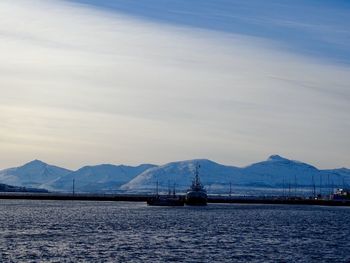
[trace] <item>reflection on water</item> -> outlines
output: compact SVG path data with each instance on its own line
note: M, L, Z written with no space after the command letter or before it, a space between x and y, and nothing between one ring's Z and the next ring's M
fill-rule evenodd
M0 200L0 257L3 262L24 261L69 262L73 261L116 262L167 262L171 261L192 262L231 262L235 261L256 262L350 262L350 208L297 206L245 205L210 205L206 207L179 207L175 208L157 207L148 207L142 203L114 202L96 202Z

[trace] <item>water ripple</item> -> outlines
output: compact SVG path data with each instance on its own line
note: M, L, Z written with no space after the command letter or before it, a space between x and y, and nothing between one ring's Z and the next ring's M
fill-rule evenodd
M113 202L90 202L1 200L0 205L0 261L5 262L90 262L225 262L350 262L350 209L344 208L297 206L242 205L210 205L206 207L181 207L177 208L149 207L141 203Z

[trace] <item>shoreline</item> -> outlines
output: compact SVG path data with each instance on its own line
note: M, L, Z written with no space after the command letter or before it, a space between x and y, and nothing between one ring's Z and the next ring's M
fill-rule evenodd
M118 201L141 202L145 202L154 195L152 194L78 194L56 193L32 193L10 192L0 193L0 199L44 200L60 200L83 201ZM208 196L208 203L249 204L267 204L290 205L309 205L332 206L350 206L350 200L326 200L320 199L316 200L312 199L292 198L278 197L239 197L217 196ZM183 194L178 196L184 198Z

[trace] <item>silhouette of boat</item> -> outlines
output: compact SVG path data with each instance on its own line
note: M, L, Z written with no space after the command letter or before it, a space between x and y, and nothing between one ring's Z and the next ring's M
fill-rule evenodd
M196 164L195 175L190 188L187 192L186 194L185 201L186 205L192 205L203 206L207 205L207 193L202 184L200 181L199 174L199 170L200 166Z
M176 196L175 191L175 187L174 187L172 196L170 192L170 190L168 195L159 195L158 190L158 183L157 181L156 194L152 197L150 197L147 201L147 205L152 206L184 206L184 199L179 196Z

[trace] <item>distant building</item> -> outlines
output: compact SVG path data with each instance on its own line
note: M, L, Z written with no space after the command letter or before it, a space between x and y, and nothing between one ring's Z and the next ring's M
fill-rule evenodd
M336 200L349 200L350 202L350 189L338 189L334 192L335 193L331 195L331 199Z

